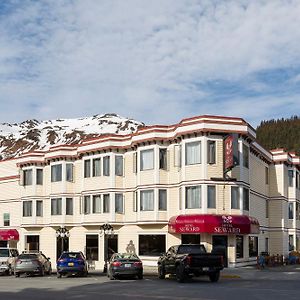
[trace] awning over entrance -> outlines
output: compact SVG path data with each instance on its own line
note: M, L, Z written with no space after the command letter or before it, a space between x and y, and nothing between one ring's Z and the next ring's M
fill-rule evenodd
M8 229L4 230L0 230L0 241L17 240L19 240L19 234L17 230L15 229Z
M170 218L168 225L168 229L169 233L189 234L194 233L201 233L224 234L255 234L259 233L259 224L258 220L252 217L245 215L225 215L203 214L192 214L190 215L181 215L175 216Z

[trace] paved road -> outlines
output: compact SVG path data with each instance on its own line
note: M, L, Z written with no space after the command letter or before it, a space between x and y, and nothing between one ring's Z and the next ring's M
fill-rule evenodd
M101 274L96 272L91 273L87 278L74 278L72 277L59 279L54 276L17 278L2 276L0 278L0 299L25 300L34 300L39 299L46 300L75 299L73 300L90 299L129 300L129 299L152 300L163 300L167 299L178 300L211 300L216 299L225 300L249 300L266 300L270 299L275 300L300 300L300 266L289 266L282 268L275 268L261 271L251 268L245 268L223 271L221 279L218 283L210 283L207 278L199 278L193 279L186 283L180 284L171 278L164 280L159 280L151 271L147 273L144 280L117 280L111 281Z

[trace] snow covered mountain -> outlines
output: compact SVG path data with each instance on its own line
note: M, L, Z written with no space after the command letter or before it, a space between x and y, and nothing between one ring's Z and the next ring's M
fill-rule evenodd
M144 124L131 119L124 118L115 114L107 114L103 115L96 115L92 117L88 117L76 119L63 119L43 121L32 120L28 120L18 124L10 124L6 123L0 124L0 160L16 157L26 152L36 150L47 150L52 146L63 144L76 144L83 140L105 134L115 134L126 135L134 132Z

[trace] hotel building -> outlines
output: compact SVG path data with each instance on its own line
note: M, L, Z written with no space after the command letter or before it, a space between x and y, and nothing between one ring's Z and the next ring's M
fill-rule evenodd
M83 141L76 145L62 145L53 147L49 150L26 153L16 158L0 161L0 247L16 247L20 250L40 250L52 260L53 265L62 250L81 250L97 270L103 268L105 257L113 251L123 252L130 251L136 252L146 265L156 265L158 256L172 245L183 243L200 243L205 245L208 251L217 250L224 253L228 268L256 263L256 257L261 251L286 255L291 249L299 250L300 223L299 219L300 187L300 158L293 153L286 153L282 148L269 152L257 143L255 130L241 118L214 116L199 116L182 120L178 124L167 126L147 126L130 135L109 135ZM103 235L99 227L107 223L113 226L114 235ZM62 227L68 229L68 236L62 238L55 233Z

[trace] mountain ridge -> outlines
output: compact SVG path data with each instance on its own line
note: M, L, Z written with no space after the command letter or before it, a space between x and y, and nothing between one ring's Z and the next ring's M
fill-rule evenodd
M62 119L39 121L35 119L27 120L20 123L0 123L0 160L18 157L24 153L36 150L40 150L47 151L50 147L64 144L71 145L77 144L85 140L107 134L114 134L125 135L133 133L139 128L145 125L144 123L131 119L123 117L114 113L108 113L101 115L98 114L91 117L87 117L67 119Z

